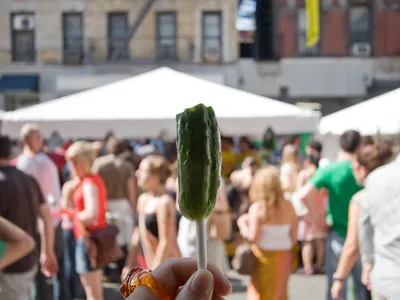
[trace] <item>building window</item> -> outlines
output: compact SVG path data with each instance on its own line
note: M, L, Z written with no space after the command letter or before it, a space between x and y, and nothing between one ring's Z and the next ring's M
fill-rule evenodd
M109 13L108 16L108 58L115 60L129 60L129 42L127 42L128 34L128 25L129 27L128 18L128 12L119 12L117 13Z
M319 43L314 46L310 48L306 48L306 37L307 21L306 12L305 8L300 8L297 12L297 34L298 54L301 56L315 56L319 55L320 50L319 47Z
M157 36L157 58L160 59L173 60L177 58L177 17L175 12L158 12L157 15L156 38Z
M64 64L82 64L84 56L83 49L83 18L82 13L64 13L63 16L63 60Z
M368 56L371 54L372 34L372 15L370 7L364 6L357 6L349 8L349 50L351 55L360 56Z
M14 13L11 15L12 31L12 62L35 62L36 51L35 48L35 17L34 13Z
M222 61L222 12L204 12L202 16L202 57L203 61L213 63L217 63Z

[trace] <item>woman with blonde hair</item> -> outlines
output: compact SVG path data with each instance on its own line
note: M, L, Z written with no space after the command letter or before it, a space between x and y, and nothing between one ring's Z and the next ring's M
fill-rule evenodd
M93 269L90 262L88 250L85 238L88 232L93 232L107 227L106 218L107 193L105 185L100 176L96 174L92 174L91 170L95 155L91 143L80 141L71 145L66 152L66 158L70 164L72 175L78 182L72 197L73 198L74 210L70 215L74 217L73 224L73 228L76 241L75 250L76 270L79 276L86 295L86 300L104 300L101 280L102 272L100 268Z
M291 200L291 195L295 192L296 188L297 181L297 177L301 169L301 166L299 158L299 153L297 147L293 145L286 145L283 149L281 166L280 171L280 178L286 201L287 200Z
M297 240L297 217L291 203L284 200L279 174L276 168L271 166L267 166L259 170L255 175L250 191L250 199L252 203L247 214L238 219L238 224L242 235L250 243L257 260L255 268L251 278L251 283L248 288L247 295L247 300L283 300L288 299L287 292L287 286L291 270L292 258L292 250Z

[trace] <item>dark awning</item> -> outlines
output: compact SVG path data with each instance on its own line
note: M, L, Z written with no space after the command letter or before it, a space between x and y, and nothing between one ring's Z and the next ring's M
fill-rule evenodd
M39 75L13 74L7 74L0 77L0 92L39 92Z

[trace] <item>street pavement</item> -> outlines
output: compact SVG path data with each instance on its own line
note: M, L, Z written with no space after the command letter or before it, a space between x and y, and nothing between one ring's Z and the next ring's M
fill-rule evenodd
M298 275L292 275L290 279L289 286L289 300L324 300L326 297L326 284L327 286L326 277L323 275L309 276L309 277ZM225 298L228 300L241 300L246 299L246 290L249 279L248 277L238 276L234 274L229 274L233 288L233 294Z
M326 297L326 277L322 275L311 276L309 277L298 275L292 275L289 284L289 300L324 300ZM246 300L246 289L250 278L231 273L227 276L230 278L233 288L233 294L225 298L227 300ZM123 300L119 294L119 285L106 283L104 284L105 290L105 300Z

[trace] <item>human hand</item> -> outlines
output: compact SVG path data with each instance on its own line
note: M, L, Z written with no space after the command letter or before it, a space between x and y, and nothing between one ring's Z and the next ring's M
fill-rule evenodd
M373 265L369 264L364 264L362 267L362 283L366 286L368 290L371 290L371 286L370 277L371 272L373 269Z
M157 279L159 283L165 287L167 293L177 295L175 300L221 300L225 296L230 294L232 290L231 284L228 280L214 264L208 263L208 271L204 270L197 271L197 263L195 259L187 258L176 258L166 260L151 273ZM144 286L140 286L134 290L128 299L133 300L159 300L158 296L154 294L151 290Z
M54 252L49 252L51 253L43 253L40 255L40 259L41 271L46 277L50 277L58 273L59 269L57 258Z
M336 279L333 283L331 290L331 295L333 300L340 300L342 299L341 294L344 287L344 285L343 281L337 280Z

